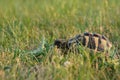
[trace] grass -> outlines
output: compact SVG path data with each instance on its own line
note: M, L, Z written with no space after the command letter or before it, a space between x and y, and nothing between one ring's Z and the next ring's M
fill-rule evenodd
M110 63L110 65L114 67L114 71L110 72L110 70L106 70L106 66L102 65L100 70L97 70L91 67L92 62L89 56L89 51L85 49L82 49L80 53L85 55L84 57L78 56L81 54L76 54L76 55L71 53L66 56L59 55L59 51L54 48L51 51L49 46L53 43L55 39L61 38L68 39L76 35L77 34L87 31L92 32L103 34L108 37L113 44L118 53L120 53L120 19L120 15L119 17L120 11L120 4L118 0L78 0L72 1L74 0L43 0L45 1L37 0L0 0L0 79L3 80L39 80L116 80L114 79L119 80L120 78L120 67L118 64L116 67L115 63ZM46 41L45 46L41 47L42 52L38 52L41 54L44 54L37 57L31 54L25 54L30 51L34 51L39 45L45 43L42 41ZM64 62L68 60L72 63L70 66L66 67L64 66ZM42 39L45 38L44 40Z

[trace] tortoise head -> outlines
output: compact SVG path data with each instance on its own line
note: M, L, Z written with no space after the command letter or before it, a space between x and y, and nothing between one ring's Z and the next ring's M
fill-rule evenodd
M68 49L68 45L66 40L64 39L58 39L54 41L54 46L57 46L57 48L62 49Z

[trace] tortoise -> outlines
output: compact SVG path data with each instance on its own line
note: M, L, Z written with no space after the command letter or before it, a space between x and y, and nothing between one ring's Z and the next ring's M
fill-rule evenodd
M66 52L70 49L76 46L81 45L90 49L94 50L95 52L99 51L103 52L104 51L109 51L111 49L112 45L112 44L109 40L108 38L103 35L101 35L97 33L93 33L85 32L85 33L77 35L74 37L67 40L63 39L58 39L54 41L54 45L57 46L58 49L62 49L62 51Z
M112 42L110 42L110 40L106 37L103 35L96 33L84 32L86 33L79 34L74 37L67 40L63 39L58 39L54 41L54 46L58 47L57 48L57 49L61 49L61 51L65 54L68 52L74 50L72 51L77 51L76 48L78 46L82 46L88 48L89 48L89 49L94 51L94 54L96 54L96 52L105 52L104 57L105 57L105 61L107 61L109 56L110 56L109 52L112 47ZM97 68L98 64L94 65L96 66L97 69L98 67ZM79 49L78 47L77 49Z

